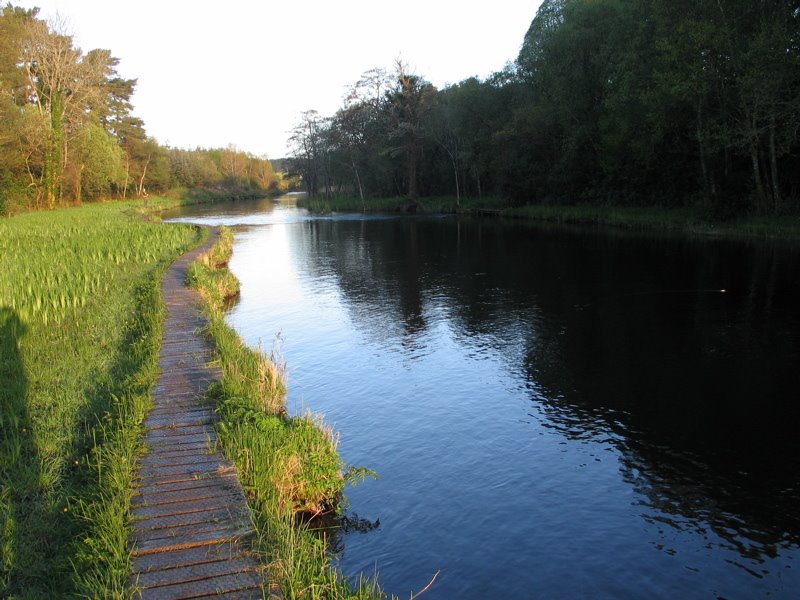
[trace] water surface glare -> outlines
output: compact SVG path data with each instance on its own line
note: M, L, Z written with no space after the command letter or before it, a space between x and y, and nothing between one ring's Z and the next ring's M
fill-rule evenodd
M800 598L800 407L800 250L797 245L712 239L452 217L336 216L316 219L287 203L259 202L184 208L183 220L237 226L231 269L241 282L241 296L228 321L249 344L270 350L278 333L289 371L289 410L321 412L340 434L344 461L376 470L380 478L347 491L350 512L381 523L372 531L341 534L339 565L347 575L377 573L386 591L406 598L440 572L425 598Z

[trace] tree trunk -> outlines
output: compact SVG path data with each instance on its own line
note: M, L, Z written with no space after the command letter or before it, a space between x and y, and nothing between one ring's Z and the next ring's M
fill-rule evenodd
M332 184L332 180L330 172L330 160L328 155L326 151L323 162L323 171L325 191L325 198L329 199L333 196Z
M126 198L128 185L129 185L130 165L130 157L126 152L125 180L123 190L123 200L127 199Z
M755 142L751 139L750 147L751 161L753 169L753 174L756 191L756 208L760 211L762 210L765 202L765 196L762 178L760 170L760 163L757 146Z
M144 187L144 181L151 156L149 154L143 168L143 170L137 186L137 196L141 198L145 196L146 194Z
M456 194L457 206L460 206L460 194L459 175L457 166L457 162L454 156L451 153L451 160L454 172L455 181L456 187Z
M699 100L697 106L696 132L698 145L703 187L707 202L715 196L715 187L713 181L709 176L709 173L703 140L702 131L702 104Z
M358 188L359 196L362 203L362 208L365 204L363 190L360 178L358 169L352 156L351 157L351 164L354 171L355 176Z
M770 123L769 133L770 163L772 184L773 210L777 214L780 210L782 202L779 178L775 137L775 124L774 119Z
M407 143L406 154L407 152L407 166L408 188L408 194L410 198L415 198L418 196L417 181L417 149L416 140L412 140Z
M79 206L82 202L82 173L85 167L85 166L82 162L78 169L75 185L75 201Z
M50 137L48 147L46 151L44 165L44 181L47 206L52 209L58 196L62 170L63 148L63 109L60 93L54 93L51 101L50 120Z

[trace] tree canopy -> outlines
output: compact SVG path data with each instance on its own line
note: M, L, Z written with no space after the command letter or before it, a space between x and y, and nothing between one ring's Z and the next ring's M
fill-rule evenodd
M182 150L163 147L147 135L143 122L132 114L132 99L137 80L120 78L116 70L119 62L109 50L97 49L84 53L58 23L48 23L38 18L38 9L25 9L8 5L0 7L0 213L31 208L44 208L107 197L144 197L150 191L161 192L171 187L218 187L232 189L270 190L279 185L279 177L266 157L257 157L234 148Z
M369 197L449 195L501 197L516 203L585 202L667 206L694 205L716 219L743 212L779 214L800 209L800 3L796 0L675 0L545 0L527 31L516 59L485 79L470 78L440 90L398 61L392 69L370 68L350 87L339 110L330 116L307 110L292 133L293 158L289 163L311 194ZM183 149L163 147L146 134L144 123L131 113L136 80L119 77L117 59L107 50L81 51L58 25L40 21L37 11L7 5L0 8L0 207L48 207L102 197L144 196L173 186L270 189L280 182L269 161L235 148Z
M800 208L800 2L787 0L698 0L663 3L657 0L545 0L530 26L515 62L484 80L472 78L439 90L398 62L392 75L379 68L368 71L353 85L335 116L328 118L311 112L294 133L294 164L311 194L342 194L378 197L396 195L494 195L520 203L581 201L646 205L700 205L713 217L724 217L741 211L779 213Z

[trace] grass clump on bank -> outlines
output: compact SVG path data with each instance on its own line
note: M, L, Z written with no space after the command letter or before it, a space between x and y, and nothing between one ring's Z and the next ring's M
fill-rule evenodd
M336 196L331 198L319 197L315 197L298 200L298 204L314 214L329 214L335 212L394 212L399 210L403 202L403 198L368 198L363 201L359 198L355 197L346 197Z
M132 205L111 204L25 214L0 221L0 520L0 597L124 597L129 567L127 518L133 462L140 441L140 425L149 402L149 390L156 377L161 322L160 277L171 261L198 240L193 227L153 225L127 215Z
M269 562L270 583L278 587L285 599L327 599L350 598L368 599L385 597L375 583L366 581L350 582L332 567L323 539L303 523L308 517L334 510L346 483L363 477L365 470L345 468L336 450L337 437L314 416L288 416L284 406L286 388L283 369L277 355L268 356L247 347L224 320L225 300L238 292L238 284L225 267L232 248L232 233L223 227L218 243L211 252L192 265L188 278L204 297L209 320L209 334L215 342L224 375L222 380L208 392L216 402L220 420L217 426L220 443L226 455L237 464L258 533L255 549Z

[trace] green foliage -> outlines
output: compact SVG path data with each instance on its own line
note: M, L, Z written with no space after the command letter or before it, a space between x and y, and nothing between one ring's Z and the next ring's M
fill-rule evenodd
M267 158L253 156L233 148L189 151L164 148L146 134L143 121L131 115L136 80L120 78L115 70L119 62L108 50L97 49L84 53L73 44L72 37L56 30L38 17L38 9L26 10L8 5L0 8L0 182L0 197L5 211L48 208L80 202L84 199L146 197L152 192L165 192L170 186L213 187L226 192L244 190L269 191L281 189L282 181Z
M79 201L83 199L93 199L107 196L115 189L121 186L125 177L123 166L123 154L122 150L113 137L99 126L89 123L81 131L77 144L77 149L79 162L76 167L75 179L77 188L74 192L75 199Z
M0 204L0 216L9 216L25 208L28 204L30 196L28 188L21 182L15 178L13 174L6 171L0 171Z
M117 204L21 215L0 222L0 476L0 597L122 597L129 568L126 540L132 461L139 443L139 427L156 374L161 317L159 279L166 266L196 238L189 226L162 226L127 217Z
M347 96L343 107L331 118L308 112L295 132L295 171L302 174L309 195L369 198L414 195L414 178L421 196L499 196L518 204L586 203L643 206L702 206L705 215L716 219L737 217L744 213L782 214L800 211L800 52L796 3L777 0L760 4L741 0L704 0L697 2L663 2L656 0L545 0L524 38L516 63L482 81L472 78L440 90L415 85L417 76L389 78L380 69L367 72Z
M557 200L671 205L706 204L709 214L734 214L744 209L779 212L790 198L798 199L798 190L790 175L796 168L789 149L798 145L796 121L800 54L794 41L797 20L790 3L776 2L762 6L733 0L686 3L665 3L652 0L608 0L589 2L575 0L544 3L527 35L518 59L522 88L528 90L530 111L517 111L514 130L527 137L548 136L539 151L525 159L534 163L541 150L547 150L547 168L538 172L535 187L523 181L518 195ZM771 143L789 130L791 139Z
M168 154L171 179L171 185L190 188L210 188L219 190L239 192L243 190L264 191L276 190L279 186L279 177L274 171L269 160L265 158L259 158L238 150L234 146L223 149L197 150L169 149Z

